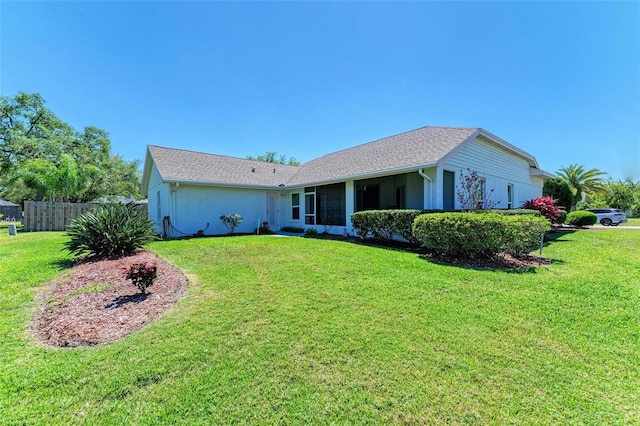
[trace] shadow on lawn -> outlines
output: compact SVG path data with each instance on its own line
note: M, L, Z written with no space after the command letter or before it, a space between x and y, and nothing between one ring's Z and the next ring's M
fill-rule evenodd
M76 263L76 259L60 259L53 261L49 262L49 264L55 267L59 270L63 270L72 268Z
M516 258L509 256L499 257L492 259L461 259L433 254L421 247L417 247L411 244L397 241L389 242L369 239L364 241L360 239L350 238L346 239L342 238L342 240L350 243L389 250L414 253L424 260L431 263L444 266L450 266L481 271L503 272L516 274L529 273L536 273L539 267L552 264L561 264L565 262L559 259L552 259L544 258L544 249L543 252L543 258L538 258L536 249L533 255L528 255L521 258ZM568 233L576 232L573 230L554 232L545 235L545 239L543 244L543 248L554 242L566 242L561 237Z
M544 245L545 247L552 243L559 242L567 242L570 240L563 239L564 235L571 234L577 231L574 229L567 230L553 230L545 234Z

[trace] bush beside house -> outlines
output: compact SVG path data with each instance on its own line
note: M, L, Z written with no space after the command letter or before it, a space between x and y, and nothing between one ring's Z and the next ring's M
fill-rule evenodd
M536 247L542 233L550 229L550 225L546 219L529 215L516 215L510 216L493 213L480 214L458 213L422 214L415 220L413 230L415 237L431 252L443 255L465 259L490 259L501 253L519 256L527 253Z

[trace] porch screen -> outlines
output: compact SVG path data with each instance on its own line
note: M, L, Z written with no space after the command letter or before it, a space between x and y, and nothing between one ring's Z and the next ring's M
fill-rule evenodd
M334 184L316 187L316 223L322 225L327 225L346 226L346 220L345 183Z

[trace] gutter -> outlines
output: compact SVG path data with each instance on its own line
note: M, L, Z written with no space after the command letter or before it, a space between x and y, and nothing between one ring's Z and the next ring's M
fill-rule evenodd
M431 205L432 199L432 185L433 181L429 176L424 173L424 169L420 168L419 170L418 168L418 174L426 181L428 181L428 191L429 205ZM427 200L423 200L423 208L425 205Z
M423 168L419 168L418 171L419 175L426 179L431 183L433 182L431 178L427 175L424 173L424 169Z
M208 186L227 187L232 188L255 189L263 189L276 190L283 189L276 185L258 185L235 183L229 183L206 181L184 180L171 179L167 179L162 181L163 183L174 184L182 184L198 186Z

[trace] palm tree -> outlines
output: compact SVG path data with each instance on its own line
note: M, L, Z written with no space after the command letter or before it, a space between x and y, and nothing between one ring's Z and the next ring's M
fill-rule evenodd
M570 211L576 211L577 203L582 200L582 194L591 195L603 189L605 181L601 176L606 175L607 173L594 168L594 169L585 170L584 165L572 164L567 167L562 167L556 173L572 187L574 194L574 200Z

